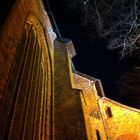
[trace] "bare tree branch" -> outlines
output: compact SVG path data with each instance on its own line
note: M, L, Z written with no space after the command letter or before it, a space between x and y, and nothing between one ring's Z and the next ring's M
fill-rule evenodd
M99 36L107 39L108 43L108 49L116 49L121 48L121 59L130 54L136 49L140 49L140 47L139 43L136 43L137 41L140 37L140 1L138 0L112 0L114 1L108 0L109 1L101 0L94 0L94 2L91 9L89 18L89 23L96 27L96 32Z

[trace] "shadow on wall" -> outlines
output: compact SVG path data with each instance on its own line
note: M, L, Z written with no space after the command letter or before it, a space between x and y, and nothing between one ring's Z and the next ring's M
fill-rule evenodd
M0 0L0 31L2 27L2 25L3 25L5 20L8 15L8 14L16 0Z

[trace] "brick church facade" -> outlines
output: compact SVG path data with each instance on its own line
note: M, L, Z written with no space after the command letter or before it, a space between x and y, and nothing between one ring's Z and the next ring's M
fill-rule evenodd
M72 64L71 58L76 55L72 41L66 42L60 41L52 30L52 24L41 0L17 0L14 5L5 22L1 31L0 42L0 140L59 140L140 140L140 110L124 105L106 97L105 96L100 80L81 73L75 70Z

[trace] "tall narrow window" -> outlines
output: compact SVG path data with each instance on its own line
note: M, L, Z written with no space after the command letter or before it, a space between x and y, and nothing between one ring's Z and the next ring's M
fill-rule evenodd
M97 129L96 131L96 134L97 140L101 140L100 133Z
M112 112L110 107L107 107L105 112L107 117L108 118L109 118L113 117Z

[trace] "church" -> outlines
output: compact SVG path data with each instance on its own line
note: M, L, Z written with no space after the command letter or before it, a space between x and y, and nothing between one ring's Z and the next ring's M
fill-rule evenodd
M0 33L0 140L140 140L140 110L122 104L106 97L100 80L82 73L75 70L74 66L71 60L76 54L72 41L61 38L60 34L54 32L54 19L51 17L42 0L16 0L3 25Z

